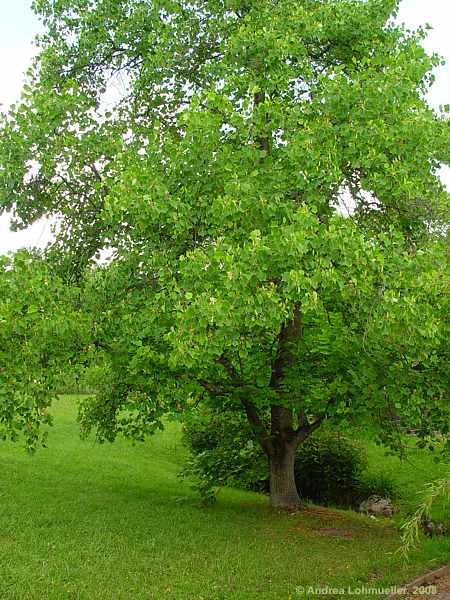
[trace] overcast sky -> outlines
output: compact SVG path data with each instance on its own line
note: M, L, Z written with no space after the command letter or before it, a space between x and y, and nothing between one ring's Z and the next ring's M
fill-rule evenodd
M30 8L31 0L0 0L0 66L2 76L0 82L0 109L3 109L18 99L23 81L23 74L26 70L33 54L33 39L40 29L40 25ZM425 44L427 51L440 53L448 63L436 71L437 80L430 93L429 102L434 106L450 103L450 0L402 0L399 17L399 21L404 22L408 28L413 29L427 22L433 27ZM9 217L4 215L0 217L0 254L25 246L44 246L50 235L50 224L41 222L23 232L15 233L9 231ZM450 184L449 171L445 171L444 180Z

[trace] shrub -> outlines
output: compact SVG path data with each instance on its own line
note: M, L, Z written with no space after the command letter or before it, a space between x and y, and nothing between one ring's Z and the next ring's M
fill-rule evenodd
M238 413L229 413L225 415L205 409L200 409L183 423L183 440L190 452L190 456L182 472L182 476L193 476L197 482L196 487L200 493L205 503L213 501L218 487L225 486L232 486L255 491L263 491L268 490L267 477L268 470L266 457L257 443L253 441L250 426Z
M253 441L251 429L246 420L238 413L228 413L224 415L202 407L184 423L183 430L184 442L190 451L190 457L183 471L183 476L193 476L197 482L196 487L206 502L212 501L218 488L222 486L232 486L257 491L268 491L269 487L267 458L258 444ZM296 463L296 481L299 492L302 497L324 504L335 504L341 506L356 506L361 498L361 487L360 480L367 463L366 457L361 446L341 434L326 432L317 432L298 448Z
M363 473L360 478L359 483L359 495L361 500L368 498L371 496L378 496L384 498L395 499L399 497L400 493L397 485L388 475L381 473Z
M359 498L359 480L363 471L367 466L367 459L362 446L339 433L319 432L308 439L298 448L295 467L296 482L300 495L321 504L333 504L341 506L352 506L356 504Z

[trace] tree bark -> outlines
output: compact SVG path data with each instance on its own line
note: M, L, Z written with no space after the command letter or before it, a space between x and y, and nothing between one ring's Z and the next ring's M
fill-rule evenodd
M293 429L293 414L291 409L281 406L271 406L271 424L272 450L269 455L270 477L270 493L271 503L274 508L287 510L298 508L300 501L295 481L295 458L296 452L300 439Z
M297 443L280 443L269 458L270 470L270 500L273 508L285 510L294 510L298 508L301 502L295 482L295 473L294 468Z

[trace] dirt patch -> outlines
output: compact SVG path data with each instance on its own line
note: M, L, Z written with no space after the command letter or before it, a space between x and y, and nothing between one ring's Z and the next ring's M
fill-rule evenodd
M323 521L337 521L348 520L348 517L340 513L324 507L307 507L303 510L303 514L319 519Z
M350 530L335 528L322 528L313 530L320 535L337 538L348 539L354 539L354 532Z
M355 536L355 531L353 531L354 521L346 516L331 509L320 507L306 507L302 514L303 518L295 527L297 531L314 533L322 536L347 539L351 539Z
M364 520L341 513L325 507L317 507L313 506L305 508L303 512L305 520L297 523L295 528L299 531L308 531L325 536L346 539L361 538L367 536L384 538L396 535L396 531L391 525L389 519L376 519L372 523L366 519Z

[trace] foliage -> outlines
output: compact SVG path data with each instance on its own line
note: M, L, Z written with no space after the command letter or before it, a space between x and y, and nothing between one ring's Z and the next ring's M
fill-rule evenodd
M23 226L46 212L63 216L59 251L86 260L113 237L115 243L148 241L165 224L180 244L192 244L193 228L198 240L221 220L237 221L245 208L254 206L244 220L252 230L265 215L259 196L283 196L288 210L287 194L327 212L343 183L348 185L360 217L384 225L393 221L408 233L439 217L446 195L436 175L440 162L448 160L448 132L445 121L427 107L422 97L433 81L432 68L442 61L436 56L428 57L421 46L427 30L410 33L392 23L398 0L351 0L262 2L151 2L147 0L35 0L34 8L46 28L38 43L40 47L21 100L3 122L0 156L2 171L1 206L15 208L18 226ZM134 179L130 195L113 195ZM170 154L171 164L156 159ZM190 158L180 159L187 147ZM148 176L154 185L144 184ZM113 92L121 84L122 93Z
M425 492L422 501L414 513L403 525L402 544L399 550L406 561L409 557L411 552L417 545L422 523L424 517L429 517L433 505L439 497L446 497L447 503L450 502L450 475L441 479L435 481L428 484Z
M423 439L448 429L448 256L445 237L448 230L448 197L439 178L439 166L450 159L447 114L433 112L423 100L439 57L428 57L421 46L424 30L411 33L393 24L397 0L297 0L250 2L115 0L35 0L34 5L46 28L20 102L2 119L0 134L0 207L15 210L17 227L25 226L44 214L61 218L59 241L45 254L63 281L82 286L82 307L90 326L88 346L102 370L100 394L84 403L80 420L85 434L95 428L99 439L113 440L119 433L138 440L160 428L165 414L189 409L201 400L224 412L238 409L245 413L274 470L282 469L293 490L293 473L285 457L325 421L374 419L388 444L397 444L395 417L419 430ZM89 269L98 250L108 247L113 251L110 265ZM351 197L352 217L347 219L335 208ZM111 86L121 76L124 91L112 99ZM296 498L273 497L273 502L290 505ZM265 412L270 412L270 428L262 422Z
M0 257L0 438L17 440L22 433L27 447L31 452L46 440L47 426L51 424L51 417L48 410L56 390L67 377L77 369L80 352L85 350L87 359L88 324L80 309L78 291L75 287L67 288L51 270L41 256L23 251L12 257Z

